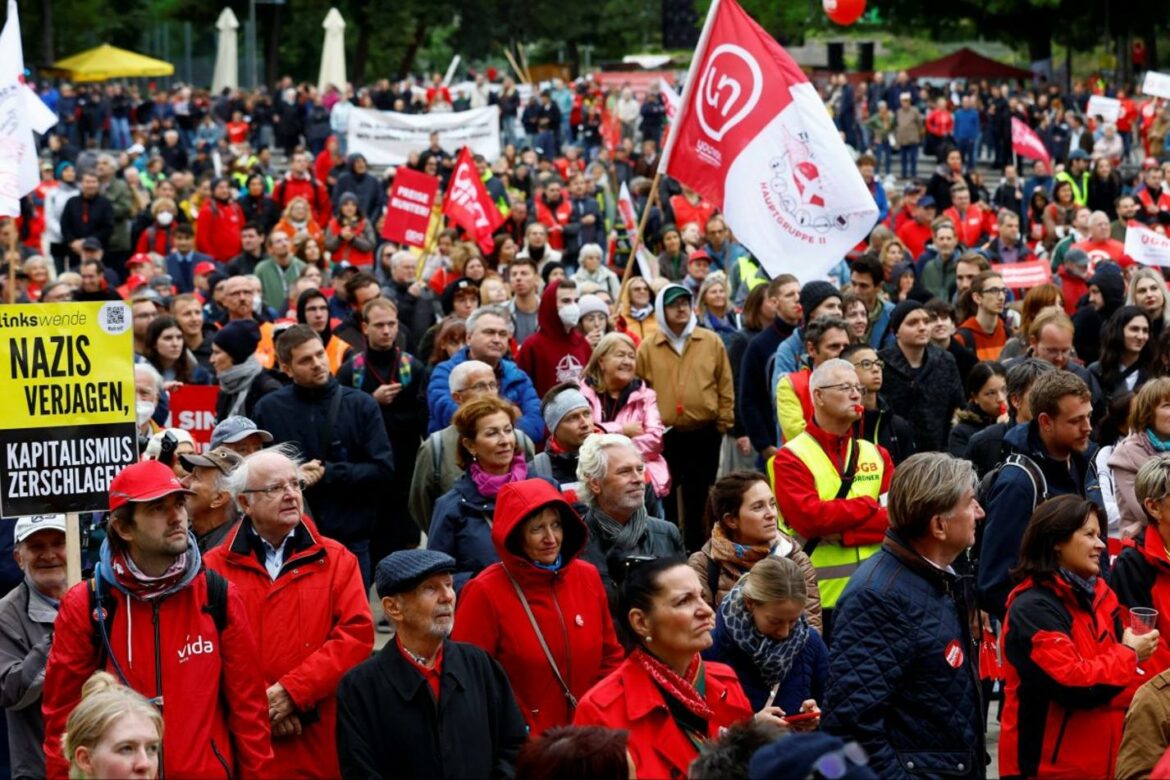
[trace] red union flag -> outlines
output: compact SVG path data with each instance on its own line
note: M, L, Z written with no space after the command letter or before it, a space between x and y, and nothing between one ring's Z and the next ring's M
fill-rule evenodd
M733 232L772 275L787 272L806 280L822 276L867 235L877 220L878 209L818 95L795 61L733 0L714 0L708 14L664 156L664 171L694 189L720 208Z
M1144 226L1134 221L1127 223L1124 253L1142 265L1165 267L1170 266L1170 238Z
M1015 153L1024 158L1044 161L1051 171L1051 158L1041 139L1028 125L1016 117L1012 117L1011 125L1012 133L1012 148Z
M439 183L439 179L402 166L397 169L389 195L382 232L383 237L399 244L418 247L424 247Z
M494 249L492 233L503 222L503 218L488 193L480 177L468 147L463 147L451 176L442 212L467 232L486 254Z

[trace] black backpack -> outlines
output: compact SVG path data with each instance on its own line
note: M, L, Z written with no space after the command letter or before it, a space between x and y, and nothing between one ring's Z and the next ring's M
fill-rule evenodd
M976 489L976 498L982 507L986 507L995 483L1002 472L1009 467L1015 467L1023 470L1028 476L1033 486L1034 494L1032 505L1032 509L1050 498L1046 479L1038 464L1031 458L1026 455L1018 453L1014 453L1009 455L991 471L980 480Z
M100 597L97 574L87 580L93 645L98 655L97 669L103 669L108 661L112 663L122 683L130 686L111 650L107 626L112 622L118 602L109 589L108 584L102 586ZM227 608L228 582L222 575L213 570L204 568L203 572L206 579L207 591L207 600L202 609L203 613L211 614L218 633L222 634L228 623Z

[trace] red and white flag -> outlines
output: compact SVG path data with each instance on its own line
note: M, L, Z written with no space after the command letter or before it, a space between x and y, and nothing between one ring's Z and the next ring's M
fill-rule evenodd
M665 79L660 77L659 80L659 90L666 112L667 118L672 121L676 118L681 102L681 97Z
M1051 159L1047 149L1040 138L1027 124L1016 117L1012 117L1011 126L1013 151L1020 156L1030 159L1044 161L1049 170L1051 170Z
M466 231L486 254L494 249L492 234L504 220L487 191L480 177L469 148L465 146L461 151L451 177L447 193L443 205L443 213Z
M637 219L634 204L626 182L624 180L621 185L617 202L617 207L619 212L628 231L631 235L635 233L637 229Z
M664 171L704 196L721 210L732 231L773 276L790 272L805 280L822 277L870 232L877 220L878 208L813 85L790 56L733 0L713 0L688 77L680 108L664 156Z
M1125 254L1141 264L1147 266L1170 267L1170 238L1132 220L1127 224L1125 238Z

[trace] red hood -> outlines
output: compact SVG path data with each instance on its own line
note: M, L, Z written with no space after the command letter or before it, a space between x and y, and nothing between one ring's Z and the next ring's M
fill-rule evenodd
M521 554L519 544L515 541L509 546L508 540L520 527L525 519L546 506L553 505L560 511L564 535L561 549L562 559L562 570L584 550L588 540L588 531L583 521L558 490L545 480L533 478L505 485L497 497L492 528L492 541L504 566L515 576L547 573L531 564L529 560Z
M547 286L542 295L538 310L538 320L539 332L552 340L571 343L584 342L584 337L575 327L566 333L564 325L559 318L556 300L557 294L561 281L559 280Z

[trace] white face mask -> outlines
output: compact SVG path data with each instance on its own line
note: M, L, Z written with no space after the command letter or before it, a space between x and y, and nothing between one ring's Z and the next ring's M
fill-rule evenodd
M164 227L170 225L174 219L174 214L164 211L158 214L156 218L158 223Z
M138 426L145 426L153 416L156 409L156 404L149 401L138 400L136 403L136 418Z
M558 316L561 322L568 328L572 328L576 326L580 319L580 310L578 304L574 303L561 307L558 311Z

